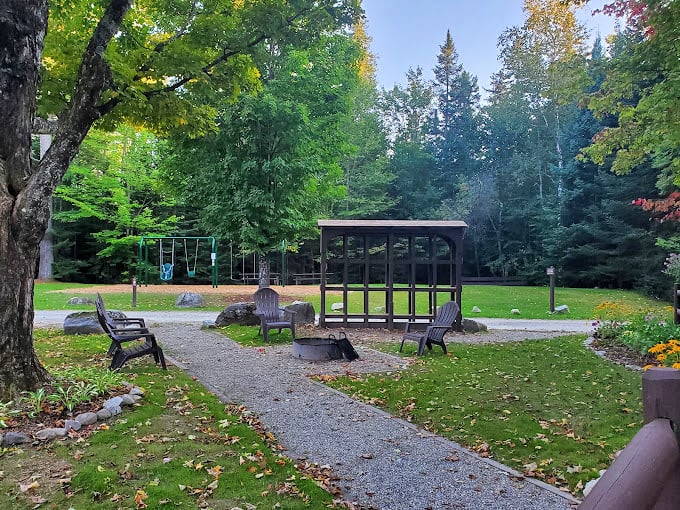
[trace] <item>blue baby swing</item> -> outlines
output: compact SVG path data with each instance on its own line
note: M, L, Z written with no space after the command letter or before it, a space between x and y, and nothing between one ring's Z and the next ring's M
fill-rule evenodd
M163 281L170 281L173 277L174 262L175 250L175 239L172 240L172 249L168 252L164 252L163 245L163 241L164 240L160 239L160 279ZM171 262L164 262L164 254L170 253L171 258Z

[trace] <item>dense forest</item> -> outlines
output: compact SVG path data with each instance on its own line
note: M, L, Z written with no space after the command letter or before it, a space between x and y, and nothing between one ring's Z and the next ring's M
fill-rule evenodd
M95 124L54 195L52 225L44 242L53 249L52 277L69 281L128 282L136 269L140 235L217 236L220 249L220 281L237 280L246 267L254 273L253 254L267 256L278 272L283 245L291 271L318 271L318 234L314 228L318 218L463 220L468 223L463 271L466 276L522 277L528 283L545 284L545 267L556 266L560 285L638 289L665 297L674 278L663 272L666 256L680 249L676 209L678 201L680 131L677 117L678 63L674 40L680 9L678 2L616 1L604 9L619 19L619 31L605 40L592 40L573 15L577 6L558 0L525 0L525 24L506 28L497 41L501 64L488 91L480 91L475 77L465 70L456 52L455 33L444 33L432 81L421 68L406 69L404 84L385 91L376 86L364 20L353 21L351 29L328 30L304 42L264 39L247 50L248 77L230 90L205 88L193 91L214 111L214 124L197 125L179 112L171 123L132 122L123 117ZM198 276L208 280L210 257L206 247L177 244L177 259L195 264ZM41 149L36 136L34 158Z

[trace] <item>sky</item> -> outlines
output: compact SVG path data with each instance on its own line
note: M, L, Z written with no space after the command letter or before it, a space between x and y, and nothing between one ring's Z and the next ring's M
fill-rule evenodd
M431 78L437 55L449 29L461 63L464 69L477 77L481 91L489 86L491 75L499 70L497 42L500 35L507 27L523 25L525 17L522 10L523 0L362 0L367 20L367 33L372 38L371 49L377 60L376 76L379 86L390 90L396 83L404 85L406 81L405 75L409 68L421 67L427 79ZM614 19L603 15L592 16L591 11L601 6L605 0L591 0L586 7L577 11L577 17L590 28L593 35L599 31L603 38L613 31Z

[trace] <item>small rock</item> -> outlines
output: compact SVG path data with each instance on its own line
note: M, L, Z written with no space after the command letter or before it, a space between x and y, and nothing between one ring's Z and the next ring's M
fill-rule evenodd
M64 424L64 428L67 430L74 429L72 430L77 431L81 429L82 425L82 423L76 420L66 420Z
M114 416L122 413L122 408L118 405L110 405L105 408L105 409L109 411L113 417Z
M129 395L125 395L133 400L133 403L135 403L142 399L142 396L138 395L128 394Z
M584 488L583 491L584 497L588 495L599 480L605 472L607 470L600 470L599 473L599 477L591 480L586 483Z
M217 327L214 321L205 320L202 322L201 329L214 329Z
M123 399L119 396L115 396L106 400L102 405L103 405L103 407L107 408L110 406L120 406Z
M102 421L106 420L112 416L112 412L108 409L107 408L103 408L96 412L98 420Z
M521 313L519 309L518 309L515 308L511 310L511 314L516 315L520 315L520 313Z
M131 396L126 394L127 395L123 395L119 398L121 398L120 406L131 406L136 402Z
M97 419L98 419L96 413L92 412L88 412L77 415L75 418L76 421L78 421L83 425L89 425L95 423L96 423Z
M145 394L144 390L136 386L134 386L127 392L131 395L133 395L144 396Z
M555 313L560 314L567 314L569 313L569 309L568 305L562 305L555 307Z
M342 303L332 303L331 306L331 310L334 311L340 311L344 309L344 304Z
M386 310L385 306L378 306L374 308L375 311L380 313L384 313Z
M61 437L65 437L67 434L67 428L47 428L39 431L35 434L35 438L39 440L50 440L55 439Z
M12 432L7 432L4 437L4 445L9 446L17 445L21 444L30 443L32 439L27 435L22 433Z
M481 313L481 309L479 307L475 306L472 307L472 312L475 313Z

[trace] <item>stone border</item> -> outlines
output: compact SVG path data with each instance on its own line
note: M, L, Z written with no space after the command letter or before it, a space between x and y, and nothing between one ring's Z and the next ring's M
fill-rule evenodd
M28 434L17 432L8 432L5 434L0 434L0 446L15 446L36 441L47 441L56 439L66 437L71 430L78 431L84 426L93 424L98 421L102 422L112 417L122 413L122 407L128 406L132 406L140 400L145 394L141 388L130 385L128 393L107 399L102 405L101 409L95 412L87 412L79 414L73 418L65 420L64 427L53 428L45 428L38 431L34 434L32 439Z

